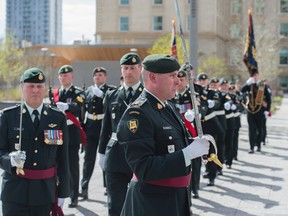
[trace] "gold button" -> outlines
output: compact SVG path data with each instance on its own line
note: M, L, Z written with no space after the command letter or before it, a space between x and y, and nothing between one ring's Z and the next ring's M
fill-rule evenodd
M34 140L37 141L38 139L36 136Z
M17 135L16 138L19 138L21 136Z
M34 153L38 153L38 150L34 150Z
M33 166L37 166L37 163L33 163Z
M169 136L169 140L172 140L172 136Z

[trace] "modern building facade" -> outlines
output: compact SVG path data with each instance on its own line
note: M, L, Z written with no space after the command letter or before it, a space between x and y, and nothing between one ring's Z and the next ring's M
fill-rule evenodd
M21 47L29 45L33 45L42 44L46 45L53 44L61 44L62 40L62 0L6 0L6 34L12 34L16 38L18 42Z
M288 0L253 0L249 1L243 0L183 0L178 1L184 34L188 39L189 31L189 23L191 11L190 3L193 4L197 3L198 47L198 62L209 56L216 56L224 60L228 68L232 78L239 78L243 80L247 78L248 74L247 70L242 62L242 58L248 26L248 9L252 7L253 11L254 27L257 51L257 57L260 73L270 81L278 84L283 91L288 91ZM151 44L158 38L171 32L171 20L176 18L174 1L170 0L150 0L146 1L138 0L114 0L113 2L105 0L96 0L96 29L95 40L96 44Z

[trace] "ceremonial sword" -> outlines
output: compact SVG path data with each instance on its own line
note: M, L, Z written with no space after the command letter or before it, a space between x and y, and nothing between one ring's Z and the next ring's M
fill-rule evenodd
M210 157L205 156L207 155L201 157L204 164L206 164L209 160L209 162L212 161L218 165L218 166L223 167L222 163L219 160L217 154L217 148L215 140L212 136L207 134L203 135L203 133L200 116L199 115L199 110L197 105L197 101L195 91L193 79L194 79L191 74L191 69L186 47L184 34L182 29L182 25L181 21L180 12L178 4L178 0L174 0L177 18L182 45L185 63L185 67L188 75L190 91L191 91L190 96L192 102L192 106L194 110L195 114L195 121L198 138L202 138L202 137L211 142L215 150L215 154L213 153L210 154Z

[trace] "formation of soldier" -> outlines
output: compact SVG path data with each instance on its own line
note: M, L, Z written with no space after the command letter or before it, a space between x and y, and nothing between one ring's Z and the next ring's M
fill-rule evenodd
M194 75L192 66L180 66L176 60L166 55L149 55L142 61L137 53L127 53L120 58L121 74L121 83L118 87L107 85L107 69L97 66L92 72L94 84L85 89L73 85L73 68L69 65L64 65L58 70L60 87L49 91L50 107L43 109L43 101L32 107L29 103L27 94L21 105L2 111L0 141L0 164L8 181L4 180L2 189L3 215L17 215L19 205L24 205L27 211L33 209L37 214L48 215L49 209L52 205L55 211L62 211L57 207L63 207L64 198L70 197L69 208L78 207L78 198L88 199L89 183L94 169L97 152L99 153L99 164L103 171L103 186L107 188L108 212L109 216L120 215L140 215L144 212L148 215L159 215L163 210L162 205L166 203L167 215L190 215L190 208L185 204L187 199L191 203L191 193L194 198L199 198L199 188L202 162L201 156L214 154L216 149L210 148L207 139L197 137L197 126L196 121L200 121L204 134L208 134L215 138L219 161L229 169L233 168L233 160L237 160L239 130L241 126L240 116L246 109L249 128L250 153L254 153L254 147L257 146L257 151L261 151L261 144L265 144L265 119L270 115L271 99L271 92L265 82L257 80L259 75L258 71L254 71L243 87L239 88L239 83L230 81L224 78L210 78L204 73L198 74L193 83L199 115L195 116L189 84L188 73ZM14 207L14 200L8 194L10 181L14 180L19 183L32 186L31 179L48 181L54 197L42 202L38 199L35 203L25 200ZM37 133L38 128L28 136L24 127L22 148L17 148L17 143L21 142L21 126L10 125L6 119L13 117L14 125L20 122L42 125L46 115L51 112L55 116L59 115L59 120L53 122L47 121ZM30 69L22 75L21 83L30 83L30 88L39 88L37 83L45 83L45 74L40 69ZM205 166L205 173L203 177L208 179L207 186L214 186L216 177L223 174L223 169L215 163L209 161ZM37 141L46 146L44 150L34 149L26 146L25 135L32 139L38 132L42 135L30 141L35 145ZM79 151L85 151L81 182L80 177ZM29 196L39 197L37 192L21 191ZM38 172L22 177L20 170L29 173L32 169ZM33 109L37 109L40 114L40 120L34 117ZM31 118L25 117L24 110L31 111ZM59 122L65 113L66 119L65 124ZM35 155L39 150L42 156L36 159ZM43 191L45 187L39 186L38 192ZM37 94L38 90L32 90L31 95ZM41 203L45 208L37 209ZM141 73L144 85L140 81ZM17 119L17 113L23 113ZM38 170L37 163L42 165ZM172 209L173 205L180 208ZM43 100L44 94L39 98ZM12 136L13 131L15 138L6 135ZM189 190L188 196L185 189ZM153 198L149 198L152 192Z

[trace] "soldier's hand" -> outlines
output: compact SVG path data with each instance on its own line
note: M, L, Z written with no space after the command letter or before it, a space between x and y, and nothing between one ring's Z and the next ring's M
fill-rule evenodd
M195 118L195 114L194 110L192 110L188 109L185 113L184 116L187 121L192 122L193 122Z
M208 108L213 108L215 105L215 101L213 100L208 99L207 101L208 103Z
M224 107L226 111L227 109L227 111L231 109L231 105L230 102L226 102L225 104L224 102Z
M63 208L65 200L65 198L58 198L57 203L58 206L62 208Z
M192 160L193 159L199 157L203 155L208 154L209 148L209 142L204 138L196 138L192 143L182 150L184 154L185 158L187 156L188 158Z
M68 110L69 106L68 103L61 102L57 102L56 104L59 109L63 111L64 111Z
M237 109L237 106L234 104L231 105L231 110L233 110L233 111Z
M255 83L255 81L253 77L251 77L246 81L247 85L249 85Z
M96 95L98 97L102 97L104 93L103 94L103 90L102 92L99 88L100 87L94 86L93 85L92 90L95 96Z
M102 170L104 170L105 154L99 154L99 164Z
M264 111L264 115L266 119L269 117L269 111Z
M10 160L12 167L23 168L24 166L24 165L26 158L26 152L24 151L14 151L9 154L10 158Z

